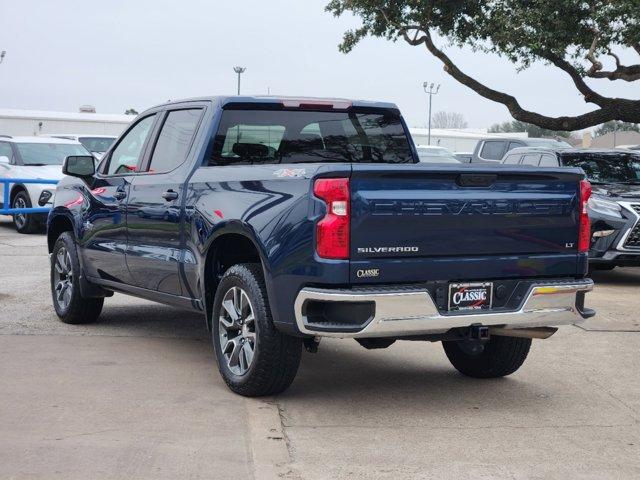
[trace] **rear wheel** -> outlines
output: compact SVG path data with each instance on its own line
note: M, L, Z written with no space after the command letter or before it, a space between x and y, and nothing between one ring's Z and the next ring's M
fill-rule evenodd
M74 324L89 323L96 321L102 310L104 298L82 298L78 280L81 272L75 241L71 233L63 232L57 240L54 246L51 261L51 288L53 304L57 315L64 323Z
M32 233L41 228L41 224L35 214L27 214L21 213L13 215L13 222L17 232L25 234ZM12 208L31 208L32 206L28 193L24 191L20 191L15 196L11 205Z
M277 394L287 389L295 377L301 359L302 343L301 339L286 335L278 331L273 325L261 268L256 264L237 264L228 269L219 283L214 300L212 320L212 338L220 373L231 390L241 395L251 397Z
M484 348L479 350L468 348L464 341L447 341L442 343L446 354L451 363L458 371L467 376L477 378L495 378L509 375L517 371L524 362L530 349L532 339L501 336L493 336L483 344Z

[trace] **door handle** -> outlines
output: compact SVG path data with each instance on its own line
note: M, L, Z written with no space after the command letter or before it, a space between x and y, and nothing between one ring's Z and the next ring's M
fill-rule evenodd
M126 196L126 192L121 190L116 190L116 192L114 194L114 198L117 200L123 200Z
M165 191L162 195L162 196L166 201L170 201L175 200L178 198L178 193L170 189L170 190Z

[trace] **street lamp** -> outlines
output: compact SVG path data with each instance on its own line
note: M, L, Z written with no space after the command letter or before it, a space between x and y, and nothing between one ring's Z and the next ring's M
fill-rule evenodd
M247 70L245 67L236 66L235 68L234 66L234 71L237 75L238 76L237 81L237 94L240 95L241 75L243 73Z
M428 145L430 145L431 139L431 121L432 101L432 97L437 94L440 88L440 83L436 87L435 83L423 82L423 86L424 90L429 96L429 102L428 125Z

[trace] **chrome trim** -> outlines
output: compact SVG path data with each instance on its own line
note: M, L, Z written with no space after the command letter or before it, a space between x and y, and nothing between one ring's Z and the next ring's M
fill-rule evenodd
M576 306L576 295L580 292L590 292L593 288L593 281L589 279L568 283L543 283L532 285L520 309L516 311L495 313L489 312L475 314L447 315L440 314L428 291L419 289L375 290L324 289L316 288L304 288L299 292L294 305L296 321L299 331L307 335L346 338L391 337L443 333L452 328L465 327L475 323L491 326L496 325L512 328L555 326L578 323L584 320ZM309 300L352 302L375 301L375 315L363 329L357 332L335 332L317 331L309 329L303 311L304 303Z
M640 247L634 247L628 248L624 246L628 238L631 233L638 225L640 221L640 214L633 209L633 205L637 205L640 206L640 203L632 202L618 202L620 206L635 216L636 221L624 234L621 239L616 246L616 250L623 251L632 252L636 252L640 251Z

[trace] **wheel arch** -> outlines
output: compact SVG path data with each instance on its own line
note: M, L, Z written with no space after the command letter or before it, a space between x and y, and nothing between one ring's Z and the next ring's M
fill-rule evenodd
M201 276L203 283L202 290L207 323L207 327L211 330L212 310L213 301L219 281L228 268L235 264L242 263L260 263L264 275L266 271L266 264L264 251L251 233L247 231L247 227L234 225L221 231L210 240L207 247L203 271Z
M47 241L49 253L52 253L56 241L63 232L70 231L75 237L75 230L73 224L73 222L69 216L60 213L52 217L49 221L47 229Z
M29 192L24 184L17 183L12 186L10 190L9 199L10 205L12 205L14 200L18 193L23 192L25 192L28 196Z

